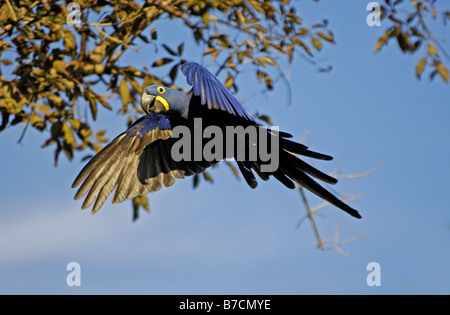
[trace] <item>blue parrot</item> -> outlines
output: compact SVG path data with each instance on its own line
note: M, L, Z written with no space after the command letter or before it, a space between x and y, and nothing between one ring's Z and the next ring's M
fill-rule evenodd
M217 126L224 130L228 126L258 126L252 117L223 84L203 66L193 62L183 64L181 69L192 89L186 92L173 90L163 86L152 85L144 89L141 99L141 105L146 115L134 122L128 129L113 140L93 157L82 170L71 187L81 186L75 195L75 199L85 198L81 208L86 209L93 204L92 213L97 213L114 189L113 204L170 186L178 179L200 173L221 160L211 160L201 159L176 161L171 154L173 146L179 139L171 136L176 127L182 126L194 132L199 127L197 122L200 118L203 131L210 126ZM239 169L249 186L254 189L258 184L254 172L263 180L268 180L272 176L291 189L296 188L296 183L356 218L361 218L360 214L317 183L312 177L330 184L336 184L337 180L311 166L295 155L299 155L324 160L332 160L331 156L312 151L302 144L289 140L293 136L285 132L274 132L267 127L266 132L270 141L277 135L279 162L277 169L271 172L261 171L262 160L238 159L234 156ZM245 144L249 147L253 145L247 138ZM222 159L232 157L223 155Z

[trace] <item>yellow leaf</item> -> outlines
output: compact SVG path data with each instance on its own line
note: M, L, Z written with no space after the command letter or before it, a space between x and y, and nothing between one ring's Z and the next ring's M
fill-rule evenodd
M222 51L222 49L218 49L214 51L211 56L212 60L215 60L217 57Z
M387 30L385 34L377 41L376 46L376 52L379 52L381 49L385 44L389 38L392 34L392 30Z
M432 45L434 44L428 43L428 55L431 56L436 56L437 54L437 50L436 46Z
M310 32L308 28L304 27L302 27L297 33L298 36L303 36L309 34L309 32Z
M144 195L140 195L142 196L138 196L134 198L133 199L133 207L137 208L140 206L142 206L148 213L150 210L148 203L148 198Z
M424 57L417 63L416 68L416 75L420 80L421 75L423 72L426 65L427 58L425 57Z
M244 24L245 24L246 20L241 10L240 9L236 10L235 15L236 13L237 23L241 25Z
M34 108L41 113L46 117L48 117L52 115L52 113L49 107L45 104L40 105L36 103L33 103L33 108Z
M173 59L169 58L162 58L156 61L152 64L152 67L159 67L167 64L173 61Z
M208 25L210 20L210 16L209 14L205 12L202 16L202 21L204 25Z
M63 38L64 44L64 46L67 51L71 51L76 49L76 42L75 38L73 34L70 30L66 29L65 28L63 32L64 34Z
M261 12L259 13L265 14L265 11L264 10L258 2L259 1L250 1L250 3L256 11Z
M73 82L68 80L64 78L60 79L57 80L64 85L67 89L72 89L74 88L74 84Z
M77 119L73 118L68 118L67 120L69 121L71 125L74 130L79 130L81 125L81 121Z
M207 55L213 53L216 49L217 48L211 47L209 48L205 51L204 51L203 55Z
M105 135L104 137L105 130L99 130L96 135L96 139L100 142L108 142L109 140Z
M229 74L225 82L225 87L229 89L233 84L234 83L234 79L232 75L230 74Z
M75 147L75 138L72 130L69 125L64 122L63 123L62 128L63 138L66 144L73 148Z
M330 33L331 34L327 34L323 32L319 31L317 34L318 36L327 41L332 43L336 43L335 42L333 35Z
M88 139L92 134L92 133L91 129L87 128L82 128L80 131L80 133L83 139Z
M436 70L441 76L444 80L444 81L448 83L449 81L449 72L447 68L444 64L440 63L439 62L436 66Z
M119 86L119 91L122 101L123 105L126 106L130 101L130 93L129 88L125 80L126 79L122 79Z
M310 48L302 41L299 41L297 44L301 46L305 51L308 55L313 56L313 55Z
M210 174L206 171L205 171L201 174L203 174L204 179L210 182L213 182L213 179Z
M43 77L45 75L45 71L41 69L34 69L32 70L32 74L36 75L34 76Z
M313 46L318 50L321 50L323 46L323 44L321 40L317 38L313 38L312 41Z
M61 60L55 60L53 63L53 68L59 73L64 73L65 69L65 63Z
M104 70L105 70L105 66L102 64L95 64L94 66L94 70L96 74L103 74Z
M30 123L36 128L40 130L43 130L45 127L45 122L43 118L38 114L34 112L33 111L30 115Z

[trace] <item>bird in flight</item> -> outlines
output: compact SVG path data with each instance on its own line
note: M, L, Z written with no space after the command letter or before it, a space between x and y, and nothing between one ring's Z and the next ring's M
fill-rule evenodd
M245 128L260 127L226 87L202 65L192 62L183 64L181 69L192 89L186 92L173 90L163 86L152 85L144 89L141 99L141 105L146 115L134 122L128 129L113 140L93 157L80 172L73 184L73 188L81 185L76 194L75 199L86 197L82 205L83 209L89 208L93 203L92 213L96 213L102 206L110 194L114 191L113 204L173 185L177 179L203 172L207 168L226 158L234 158L242 175L250 187L255 188L258 184L254 173L263 180L267 180L272 176L292 190L299 185L303 187L354 217L361 218L360 214L315 181L312 177L329 184L336 184L337 180L303 161L297 155L323 160L332 160L331 156L309 150L305 145L289 140L293 136L288 133L265 128L258 136L256 140L244 135L236 141L231 141L234 150L223 152L215 150L214 159L203 157L191 159L180 159L174 156L175 146L179 147L180 139L175 137L176 128L182 128L195 134L200 129L202 135L208 130L222 131L225 135L227 127L241 127ZM238 158L236 152L243 147L251 149L263 138L275 148L277 160L276 168L264 171L265 163L261 157L250 158L249 153L242 155ZM191 143L190 148L202 152L207 146L212 134L202 139L199 147L194 138L183 143ZM222 142L214 143L228 145L231 137L225 137Z

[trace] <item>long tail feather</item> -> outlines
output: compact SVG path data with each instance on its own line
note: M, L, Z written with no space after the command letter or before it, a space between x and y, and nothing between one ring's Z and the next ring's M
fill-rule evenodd
M300 186L304 187L320 197L327 201L346 212L352 216L356 218L361 218L361 215L356 210L352 208L336 197L304 173L296 169L291 169L287 175L297 182Z

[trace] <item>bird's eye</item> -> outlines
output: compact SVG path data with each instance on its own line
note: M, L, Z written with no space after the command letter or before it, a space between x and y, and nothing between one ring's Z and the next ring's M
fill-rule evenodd
M165 91L164 87L158 87L158 91L160 94L164 94L165 92Z

